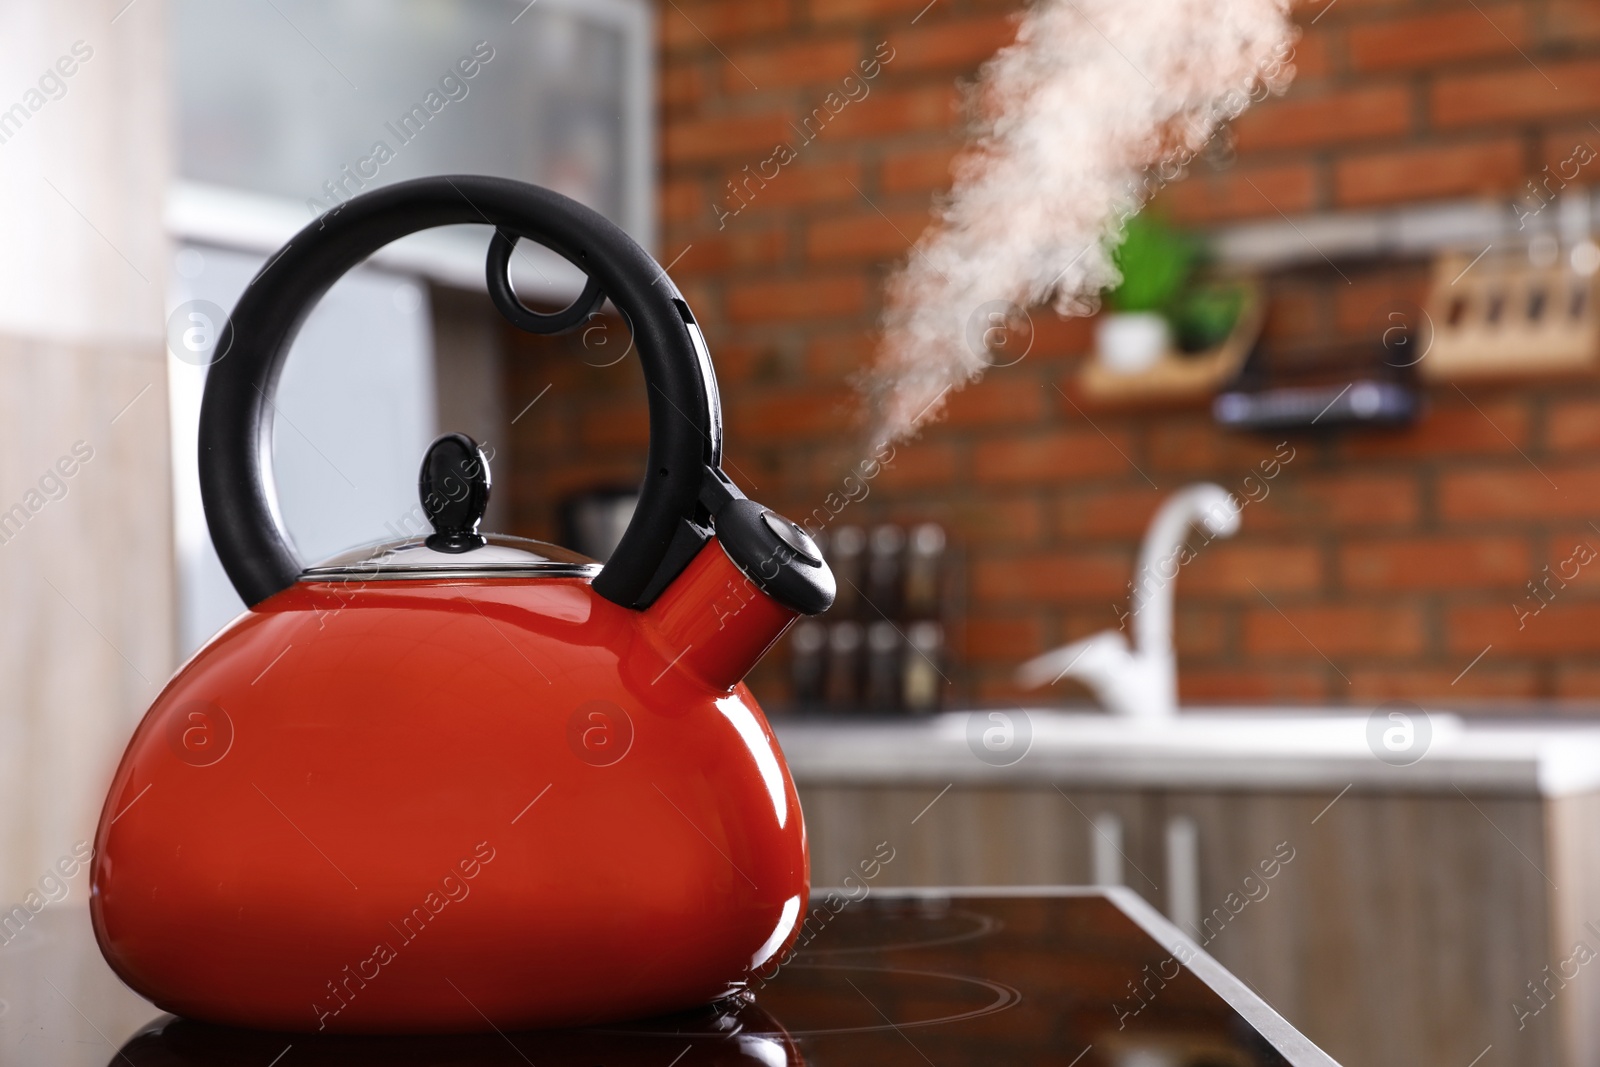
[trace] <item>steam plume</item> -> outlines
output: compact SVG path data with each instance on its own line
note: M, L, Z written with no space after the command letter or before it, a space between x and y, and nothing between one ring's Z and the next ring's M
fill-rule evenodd
M1267 93L1281 93L1292 76L1292 30L1285 0L1036 0L1021 18L1017 39L984 65L970 100L977 126L972 144L954 165L954 184L939 218L889 283L882 348L867 387L876 422L875 442L905 437L939 412L948 393L976 378L989 362L983 344L987 315L996 307L1026 308L1048 302L1062 315L1085 315L1097 308L1099 291L1119 279L1110 258L1125 220L1202 149L1224 122Z

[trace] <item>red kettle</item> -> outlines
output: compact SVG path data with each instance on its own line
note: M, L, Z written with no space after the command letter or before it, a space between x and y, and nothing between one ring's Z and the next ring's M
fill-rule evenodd
M167 1011L217 1023L296 1031L439 1032L577 1025L686 1008L736 993L792 945L808 900L808 861L802 812L781 752L761 710L740 679L797 616L827 609L835 583L814 542L797 526L746 498L721 471L721 410L709 354L688 305L653 258L601 215L542 187L487 177L435 177L397 184L354 198L296 235L250 282L218 340L200 415L200 475L207 521L222 564L249 609L202 648L165 687L137 729L114 777L96 835L90 916L102 954L125 983ZM361 549L306 568L296 557L276 507L270 466L272 394L295 333L318 299L339 277L393 239L431 226L486 222L495 227L487 260L489 294L515 326L544 334L579 326L608 297L631 324L649 390L649 464L634 518L605 566L553 545L477 532L491 484L486 459L469 437L441 436L423 460L419 491L433 534ZM556 315L531 312L512 293L506 266L518 238L542 242L587 274L581 297Z

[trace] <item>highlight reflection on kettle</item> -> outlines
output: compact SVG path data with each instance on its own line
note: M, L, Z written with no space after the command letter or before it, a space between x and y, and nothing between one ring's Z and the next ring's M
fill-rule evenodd
M808 865L802 815L783 757L758 705L739 680L796 617L828 608L834 579L804 531L745 497L721 471L721 409L707 348L687 304L652 258L599 214L537 186L480 176L403 182L353 199L298 234L249 284L223 333L207 380L200 425L200 476L208 523L224 568L250 609L217 635L168 684L139 726L116 774L98 828L90 914L102 953L125 982L166 1010L209 1021L274 1029L373 1032L461 1031L583 1024L684 1008L728 995L791 944L807 901ZM336 279L391 240L426 227L487 221L496 227L487 262L489 292L500 312L523 330L552 334L580 324L608 297L631 324L649 388L649 463L633 522L604 567L555 545L477 533L490 485L487 462L469 437L441 436L424 459L420 488L433 535L350 552L306 569L296 558L278 515L270 471L272 394L297 328ZM545 243L589 277L579 300L558 314L533 313L512 294L506 268L517 238Z

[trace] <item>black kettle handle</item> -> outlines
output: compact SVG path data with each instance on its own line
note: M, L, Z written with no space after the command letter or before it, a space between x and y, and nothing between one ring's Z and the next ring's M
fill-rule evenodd
M710 513L742 495L720 471L722 426L719 397L708 352L690 311L672 281L647 252L601 214L551 190L507 179L476 176L438 176L402 182L354 197L307 226L267 262L245 290L218 339L204 391L199 428L199 471L204 508L213 541L228 576L245 603L252 607L296 582L302 570L279 514L271 468L272 399L292 341L315 304L339 278L389 242L419 230L451 224L488 224L497 228L487 263L491 296L513 324L538 332L553 332L579 324L607 296L630 323L646 378L650 424L648 467L632 522L593 586L602 596L626 607L646 608L710 537ZM573 310L548 316L529 312L519 322L504 272L515 237L529 238L557 252L590 279Z

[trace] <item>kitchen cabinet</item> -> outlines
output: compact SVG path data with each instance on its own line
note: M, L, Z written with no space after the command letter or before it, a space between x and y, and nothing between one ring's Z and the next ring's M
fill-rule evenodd
M814 886L834 885L885 841L895 850L875 885L1125 884L1163 911L1337 1061L1373 1065L1589 1065L1600 1063L1600 730L1564 726L1464 727L1442 730L1424 760L1412 767L1387 767L1365 747L1364 718L1328 719L1303 731L1289 718L1261 726L1282 735L1242 752L1190 722L1163 737L1100 721L1086 725L1034 713L1032 749L1012 767L992 768L968 752L961 716L891 725L782 724L780 730L806 813Z

